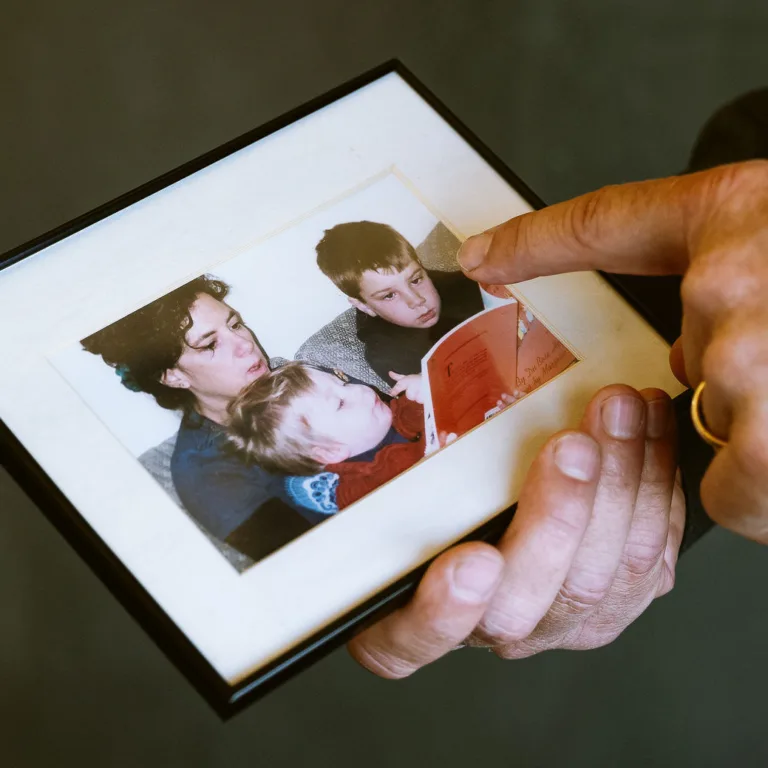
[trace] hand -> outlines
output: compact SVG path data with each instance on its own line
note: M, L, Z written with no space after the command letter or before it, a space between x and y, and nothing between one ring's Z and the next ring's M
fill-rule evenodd
M496 405L497 408L502 409L514 403L522 397L523 393L518 390L514 390L512 394L502 393L499 399L497 400Z
M409 399L420 404L424 404L424 396L422 374L401 375L390 370L389 375L396 383L390 390L390 396L395 397L404 392Z
M438 441L440 448L446 447L452 443L458 438L457 434L453 432L439 431L438 434Z
M535 460L523 486L515 517L497 548L479 542L460 545L438 557L430 566L410 603L356 637L349 645L350 653L366 668L387 679L404 677L441 656L465 640L471 645L488 645L502 658L521 658L552 648L588 649L613 641L654 599L672 589L684 521L684 497L675 468L675 426L669 397L660 390L636 391L623 385L603 389L589 404L579 430L563 432L550 439Z
M708 428L729 442L712 460L701 486L701 498L706 511L718 524L763 543L768 543L768 291L768 161L756 161L720 167L688 176L610 187L510 221L465 242L458 256L467 275L482 282L512 283L543 275L590 269L645 275L682 274L683 334L671 351L670 361L676 376L693 387L706 380L702 403Z

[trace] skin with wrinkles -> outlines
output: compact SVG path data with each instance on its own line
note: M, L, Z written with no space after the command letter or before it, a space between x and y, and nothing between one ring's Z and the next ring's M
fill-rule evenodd
M543 448L528 472L516 515L498 547L477 543L458 546L440 556L429 568L410 603L353 639L349 652L365 667L386 678L404 677L462 643L490 646L502 658L520 658L553 648L590 649L612 642L656 598L672 589L684 521L684 500L675 463L675 429L668 397L659 390L636 391L618 384L600 391L589 404L579 429L555 435ZM643 275L683 274L683 329L669 362L678 378L694 387L704 379L703 409L709 428L729 442L713 459L701 485L701 499L709 515L722 526L765 544L768 538L768 301L768 161L751 161L680 177L610 187L512 220L466 241L458 257L466 275L483 283L507 284L545 275L592 269Z

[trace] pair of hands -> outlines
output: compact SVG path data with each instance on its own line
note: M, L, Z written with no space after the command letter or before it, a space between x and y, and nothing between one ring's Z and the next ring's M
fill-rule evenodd
M543 448L529 471L512 524L497 547L471 542L443 553L429 568L410 603L353 639L349 651L363 666L386 678L404 677L462 643L490 646L502 658L520 658L552 648L592 649L612 641L657 597L671 590L685 517L684 501L675 464L675 429L668 395L658 390L637 391L618 385L601 390L590 403L578 429L557 434ZM702 408L709 428L729 442L712 461L701 486L702 503L710 516L722 526L768 544L768 244L768 162L753 161L682 177L611 187L512 220L466 241L458 257L465 274L481 282L504 284L562 272L598 269L610 272L653 275L683 274L683 334L671 351L670 362L677 377L693 386L706 379Z

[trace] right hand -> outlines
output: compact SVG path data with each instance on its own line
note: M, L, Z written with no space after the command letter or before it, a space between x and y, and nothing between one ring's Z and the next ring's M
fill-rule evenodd
M389 394L393 397L396 397L403 393L411 400L422 405L424 404L425 396L422 375L418 374L403 375L390 370L389 375L396 382L392 387Z
M513 219L465 242L458 259L468 277L484 283L514 283L545 275L596 269L617 273L650 275L683 274L683 330L669 358L675 374L684 382L696 387L703 379L707 384L701 399L708 428L728 442L711 463L701 485L701 500L708 514L720 525L765 544L768 538L768 161L754 161L720 167L692 175L611 187Z
M496 403L496 407L502 409L508 406L513 404L525 394L519 390L515 389L512 394L502 393Z

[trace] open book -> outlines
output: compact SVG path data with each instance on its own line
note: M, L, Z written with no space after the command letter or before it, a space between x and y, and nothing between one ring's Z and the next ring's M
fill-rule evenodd
M559 374L576 361L576 357L533 313L518 302L505 287L490 286L483 289L483 298L486 309L457 326L435 344L422 361L422 377L424 381L426 453L430 454L449 441L467 432Z

